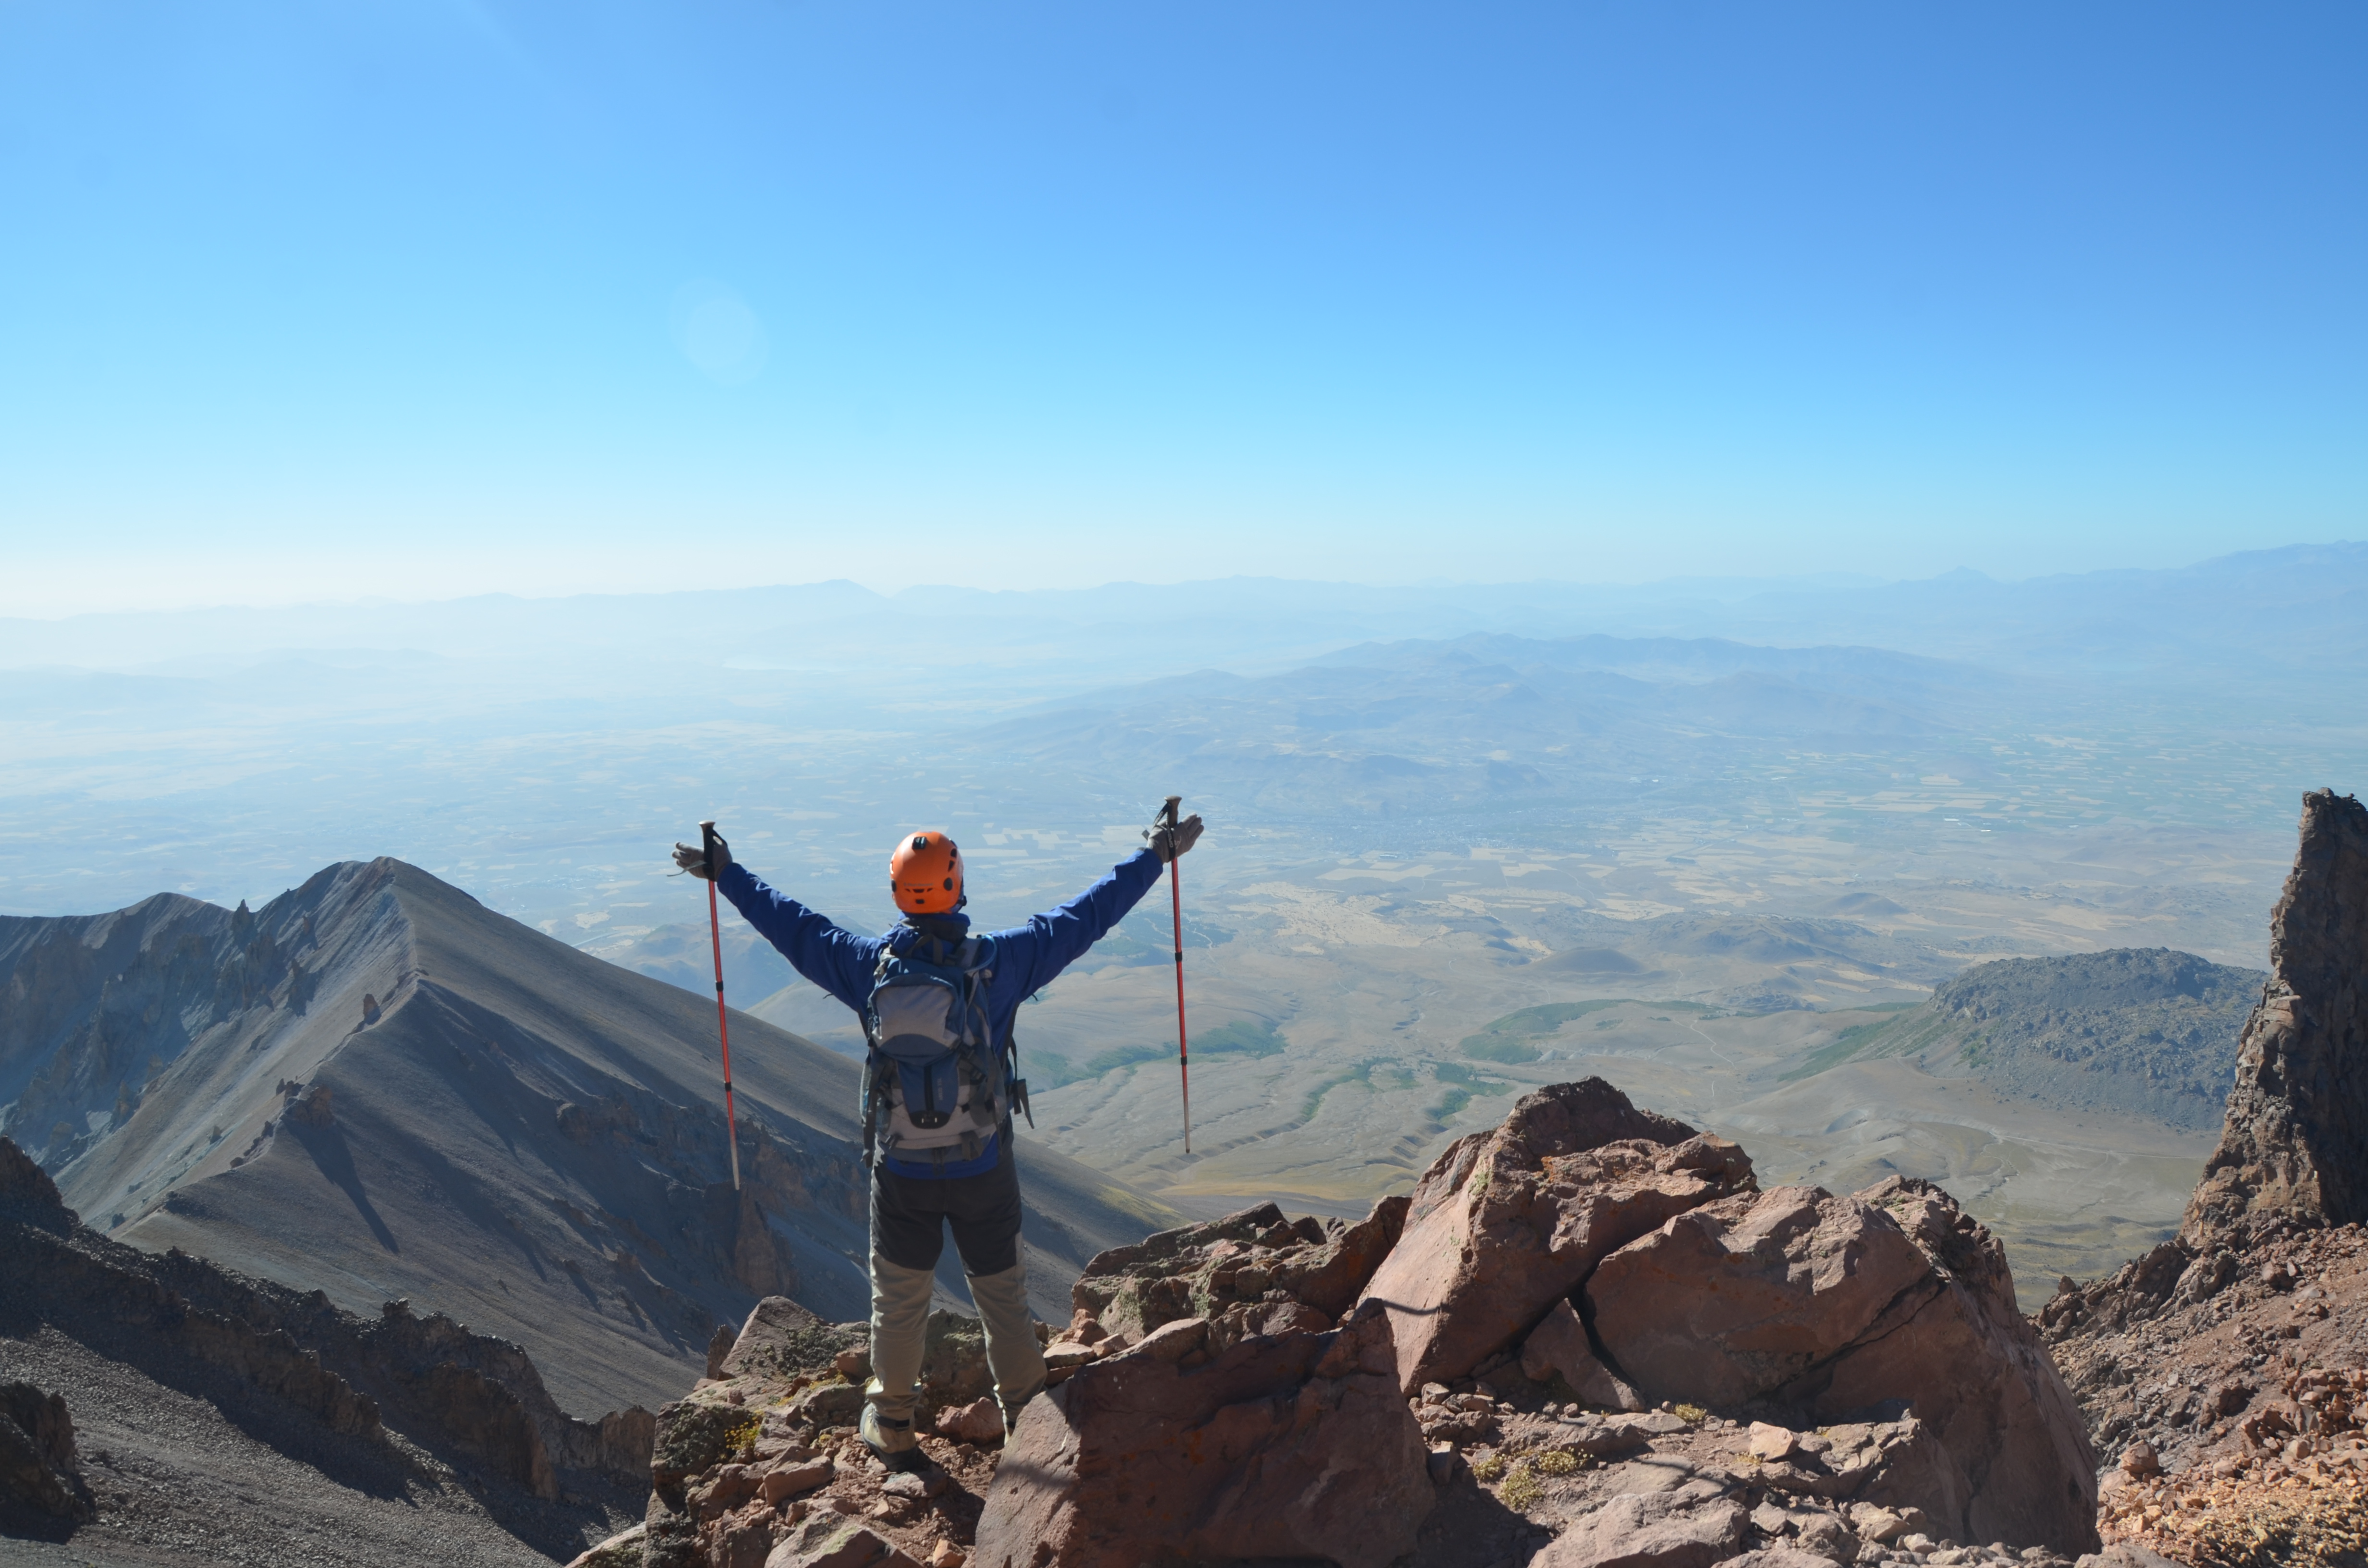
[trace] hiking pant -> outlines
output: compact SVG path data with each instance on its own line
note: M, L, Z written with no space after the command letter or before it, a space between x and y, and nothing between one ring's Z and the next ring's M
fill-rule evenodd
M942 1179L909 1178L875 1165L871 1187L871 1355L873 1369L866 1398L882 1421L910 1422L924 1356L927 1321L945 1229L949 1224L984 1328L986 1356L1008 1432L1015 1428L1019 1409L1045 1385L1045 1369L1029 1306L1019 1238L1022 1211L1016 1165L1008 1135L997 1168L980 1176Z

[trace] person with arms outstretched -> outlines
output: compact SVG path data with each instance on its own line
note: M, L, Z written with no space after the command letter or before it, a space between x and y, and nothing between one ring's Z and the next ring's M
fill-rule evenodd
M860 1431L865 1443L889 1464L911 1463L918 1447L913 1421L933 1278L949 1225L981 1321L1007 1433L1046 1379L1030 1313L1019 1240L1022 1209L1013 1147L1013 1113L1027 1104L1011 1039L1016 1010L1112 928L1158 881L1162 869L1198 841L1203 826L1197 813L1171 824L1165 813L1145 834L1148 845L1066 903L1004 931L971 933L959 847L940 830L905 835L891 856L891 886L902 922L878 937L855 935L766 884L735 861L720 835L712 848L677 844L677 866L714 881L718 892L807 979L856 1011L869 1041L861 1106L870 1187L871 1379Z

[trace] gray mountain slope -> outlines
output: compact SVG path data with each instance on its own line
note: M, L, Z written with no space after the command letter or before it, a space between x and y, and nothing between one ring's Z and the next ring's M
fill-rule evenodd
M730 1187L712 1006L701 997L592 958L503 916L415 867L385 860L336 865L252 914L150 900L138 915L0 926L0 988L26 998L0 1036L0 1066L31 1082L74 1083L85 1131L41 1144L69 1201L119 1239L155 1250L176 1245L247 1272L310 1290L366 1315L398 1296L524 1345L564 1407L583 1414L670 1398L699 1368L715 1324L738 1321L759 1295L780 1290L841 1321L863 1313L864 1185L855 1146L856 1063L743 1014L733 1017L744 1192ZM1050 1151L1022 1142L1031 1280L1041 1314L1065 1319L1068 1285L1091 1253L1176 1221L1164 1207ZM36 1119L73 1127L54 1093ZM960 1293L951 1249L941 1277Z
M2124 949L2057 958L2008 960L1974 966L1936 989L1930 1000L1894 1019L1850 1030L1804 1060L1787 1077L1798 1080L1854 1061L1908 1056L1935 1075L1978 1078L2003 1092L2066 1109L2131 1112L2181 1128L2207 1131L2220 1122L2239 1031L2266 976L2260 971L2220 965L2175 950Z

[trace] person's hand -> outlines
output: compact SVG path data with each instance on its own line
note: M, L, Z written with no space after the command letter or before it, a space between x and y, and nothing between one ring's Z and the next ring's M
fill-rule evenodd
M673 857L678 869L703 879L721 874L732 862L727 840L719 833L713 835L712 870L710 869L706 854L700 846L678 843L674 846Z
M1171 863L1178 856L1190 850L1203 833L1202 819L1196 813L1185 817L1172 827L1167 824L1163 813L1143 835L1163 864Z

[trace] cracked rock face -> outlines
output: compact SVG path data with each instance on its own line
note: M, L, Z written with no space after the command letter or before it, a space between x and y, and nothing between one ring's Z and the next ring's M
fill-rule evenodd
M2368 1222L2368 807L2326 790L2305 796L2297 858L2271 916L2271 977L2245 1027L2221 1141L2188 1210L2181 1238L2190 1253L2202 1253L2248 1222L2288 1219L2310 1225Z
M1937 1447L1928 1471L1909 1496L1959 1540L2039 1541L2083 1550L2095 1544L2095 1460L2073 1399L2032 1327L2018 1312L2002 1249L1936 1186L1895 1177L1850 1199L1803 1187L1733 1198L1691 1210L1604 1260L1585 1290L1588 1316L1608 1356L1647 1398L1727 1406L1770 1399L1836 1420L1887 1406L1910 1408Z
M1594 1077L1526 1095L1498 1128L1458 1141L1427 1172L1416 1187L1401 1236L1364 1290L1391 1314L1402 1387L1410 1396L1427 1381L1456 1379L1531 1331L1554 1304L1578 1288L1602 1257L1679 1213L1754 1187L1750 1162L1738 1146L1634 1106L1611 1085Z
M1586 1291L1597 1332L1618 1365L1649 1396L1725 1407L1768 1395L1850 1347L1871 1329L1893 1302L1931 1275L1930 1264L1888 1212L1854 1198L1835 1198L1813 1187L1786 1187L1720 1200L1688 1212L1607 1258Z

